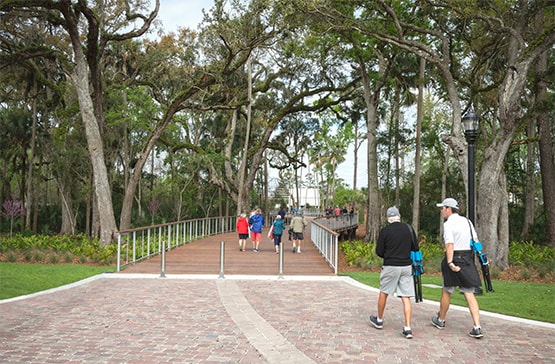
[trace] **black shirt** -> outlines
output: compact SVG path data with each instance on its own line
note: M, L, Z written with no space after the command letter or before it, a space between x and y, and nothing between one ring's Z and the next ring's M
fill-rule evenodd
M376 248L376 254L384 259L383 265L388 266L404 266L411 265L412 261L410 255L410 251L417 251L418 247L416 241L416 237L413 229L407 224L400 222L394 222L385 227L380 231Z

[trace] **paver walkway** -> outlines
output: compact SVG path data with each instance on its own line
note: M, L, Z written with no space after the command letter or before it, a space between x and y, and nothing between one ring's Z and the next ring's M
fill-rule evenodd
M414 303L413 324L414 340L402 338L402 307L398 299L391 297L386 310L384 330L376 330L367 322L367 316L375 310L378 292L344 277L228 277L219 279L214 276L194 275L168 275L165 279L155 275L129 274L105 274L66 287L27 297L0 301L0 363L439 363L555 363L555 325L519 320L483 313L482 318L485 337L479 341L468 337L470 318L467 310L454 308L449 312L447 328L441 331L430 325L430 318L437 309L437 302Z
M360 284L346 277L336 277L314 247L306 244L302 254L294 254L286 248L284 276L278 276L278 256L269 242L263 243L262 253L240 252L233 234L211 238L218 248L204 243L195 256L190 250L196 243L174 250L167 255L166 277L160 277L160 259L155 258L128 268L118 274L104 274L71 285L29 296L0 301L0 363L439 363L555 363L555 325L483 313L481 319L485 335L481 341L468 337L471 320L467 309L454 307L449 311L447 328L441 331L431 326L430 319L438 309L438 303L426 301L413 305L413 340L402 338L402 306L399 299L390 296L386 310L384 330L376 330L367 322L368 315L375 313L378 291ZM219 240L226 240L226 268L224 278L219 278Z

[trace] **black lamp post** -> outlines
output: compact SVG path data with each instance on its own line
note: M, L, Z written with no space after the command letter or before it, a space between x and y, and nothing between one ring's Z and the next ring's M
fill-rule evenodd
M465 136L468 146L468 194L467 198L468 202L468 217L475 225L475 182L474 159L474 144L477 138L479 130L479 118L476 114L471 105L470 108L466 114L462 118L462 122ZM484 294L481 287L477 287L474 293L478 295Z
M468 214L468 218L475 224L475 182L474 159L474 144L477 138L479 131L479 118L476 114L471 106L467 113L462 118L462 125L463 123L465 137L468 144Z

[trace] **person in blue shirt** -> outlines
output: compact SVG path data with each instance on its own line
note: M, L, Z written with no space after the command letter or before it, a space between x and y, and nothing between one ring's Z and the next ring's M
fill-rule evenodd
M253 252L259 253L259 245L261 240L262 232L265 221L264 217L261 213L261 209L256 209L253 214L249 220L249 224L251 233L251 237L253 245Z
M275 250L276 254L280 253L279 252L280 245L283 232L284 228L285 230L285 225L282 217L279 213L275 218L275 219L269 232L268 235L269 238L273 238Z

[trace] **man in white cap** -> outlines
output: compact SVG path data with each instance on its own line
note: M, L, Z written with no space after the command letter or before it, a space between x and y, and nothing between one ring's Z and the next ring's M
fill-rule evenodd
M370 322L376 329L383 329L383 317L388 296L396 292L398 297L402 300L404 312L404 327L402 333L407 339L411 339L413 336L411 325L412 308L410 298L415 296L415 292L412 275L412 268L411 251L418 251L418 245L415 233L411 226L400 221L400 213L396 207L390 207L386 214L389 224L380 231L376 248L376 254L383 259L383 265L380 276L380 291L378 301L378 307L377 316L371 315L369 318Z
M459 291L463 293L468 305L473 322L473 328L468 335L478 339L484 337L480 323L479 306L474 293L477 288L481 287L481 283L474 260L474 254L470 243L472 236L478 242L478 238L475 229L469 219L459 215L459 207L457 201L452 198L447 198L442 202L435 205L441 208L441 213L445 220L443 237L445 245L445 256L441 264L442 275L443 279L443 286L439 312L432 319L432 324L439 329L445 328L445 321L447 312L449 308L451 295L454 291L456 286L460 287Z

